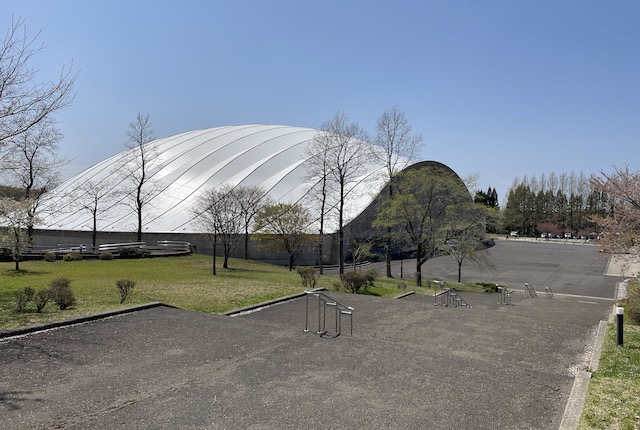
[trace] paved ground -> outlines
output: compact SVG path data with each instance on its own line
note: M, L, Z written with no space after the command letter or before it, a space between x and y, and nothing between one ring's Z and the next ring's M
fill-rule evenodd
M604 276L605 261L594 259L595 251L583 253L578 246L546 249L521 248L515 241L495 248L495 259L502 258L498 250L518 262L520 270L500 264L501 283L519 285L523 280L555 287L557 299L526 298L522 292L515 292L512 306L500 306L493 294L465 294L472 308L445 308L433 305L432 297L410 296L401 300L328 293L346 305L354 306L353 336L343 334L335 338L321 338L312 333L303 333L306 299L297 299L237 317L204 314L162 307L0 341L0 409L4 428L19 429L237 429L328 428L535 429L558 429L576 372L587 365L597 325L610 314L616 277ZM316 306L311 306L310 325L317 325Z
M480 271L470 263L464 262L462 270L462 281L475 281L498 283L513 289L524 290L524 282L530 283L537 291L544 291L545 287L550 287L554 292L612 298L620 269L619 265L613 268L613 277L602 277L609 269L609 258L599 253L594 245L587 245L583 243L532 241L510 239L496 241L494 246L487 251L495 267L491 270ZM458 270L457 264L452 257L441 257L426 262L422 267L422 279L440 279L457 282ZM393 261L392 270L393 276L400 279L401 272L408 283L413 280L412 274L416 271L415 260ZM384 262L373 264L382 275L385 271Z

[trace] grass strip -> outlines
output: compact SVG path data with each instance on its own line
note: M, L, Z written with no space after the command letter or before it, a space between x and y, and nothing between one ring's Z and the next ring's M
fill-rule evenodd
M628 324L629 318L625 318L623 346L618 346L616 340L616 323L608 324L601 355L599 369L593 373L581 418L578 425L578 429L610 429L633 430L640 429L640 326Z

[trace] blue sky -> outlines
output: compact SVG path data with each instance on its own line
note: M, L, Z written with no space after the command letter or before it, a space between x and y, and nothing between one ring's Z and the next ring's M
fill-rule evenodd
M3 0L0 6L0 33L10 26L12 16L25 18L29 33L47 46L34 61L41 80L53 79L64 64L79 72L75 104L58 115L64 136L60 152L74 160L64 172L67 177L122 150L128 125L139 112L150 114L158 137L209 127L257 123L317 127L341 110L372 133L379 114L395 105L405 111L415 131L425 136L421 159L442 161L462 176L479 174L479 188L495 187L502 199L516 177L567 172L590 174L629 164L632 170L640 169L640 2L634 0L567 0L315 1L287 0L139 1Z

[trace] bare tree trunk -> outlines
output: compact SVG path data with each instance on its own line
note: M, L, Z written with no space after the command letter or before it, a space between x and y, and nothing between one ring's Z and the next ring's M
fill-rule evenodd
M422 261L421 262L423 249L421 245L417 245L416 255L416 285L418 286L422 286L422 275L421 271Z
M215 240L214 238L213 247L213 275L217 275L216 268L216 257L217 245Z
M92 247L96 248L95 247L96 245L97 233L97 222L95 214L93 218L92 238Z
M391 264L391 242L390 238L387 238L385 248L386 271L386 276L391 278L392 277ZM386 230L389 233L391 229L390 228Z
M318 246L318 254L319 268L319 272L322 276L323 272L323 239L321 234L320 241L320 242Z

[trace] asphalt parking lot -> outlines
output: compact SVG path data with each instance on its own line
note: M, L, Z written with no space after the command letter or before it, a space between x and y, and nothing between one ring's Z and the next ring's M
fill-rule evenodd
M414 295L399 299L327 293L335 299L354 308L353 336L346 334L347 320L343 320L342 336L317 337L317 311L312 297L309 319L310 333L304 333L306 299L300 298L235 317L197 313L163 306L66 327L7 339L0 342L0 408L5 429L274 429L291 428L330 429L334 428L439 429L558 429L576 372L587 367L598 323L610 315L617 277L605 275L606 262L596 258L593 246L590 252L566 245L564 250L520 247L515 241L493 249L496 261L506 254L507 263L498 262L495 274L507 285L519 286L523 281L554 287L555 298L528 298L521 290L513 293L511 306L499 305L495 294L464 294L471 308L434 306L432 297ZM328 313L327 325L332 332L332 314Z

